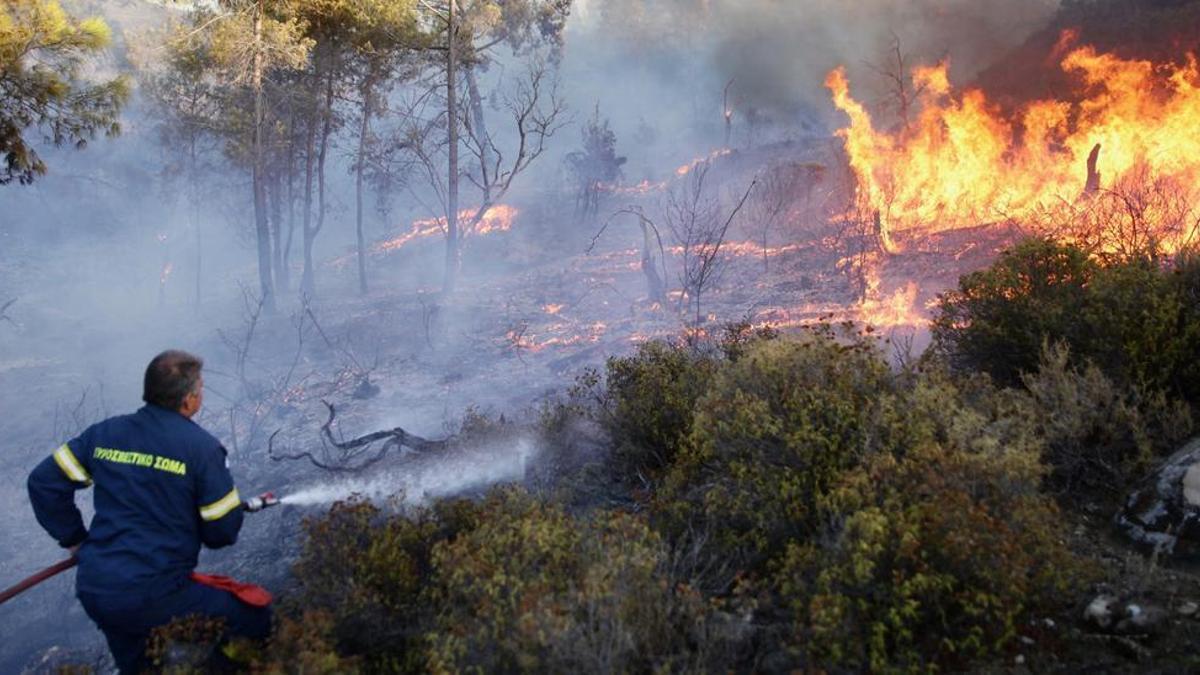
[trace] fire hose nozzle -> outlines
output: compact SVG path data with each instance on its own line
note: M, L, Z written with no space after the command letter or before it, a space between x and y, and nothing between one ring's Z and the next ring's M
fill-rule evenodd
M257 512L270 507L278 505L280 502L279 498L275 496L273 492L266 492L258 496L245 500L242 505L243 509L248 512Z

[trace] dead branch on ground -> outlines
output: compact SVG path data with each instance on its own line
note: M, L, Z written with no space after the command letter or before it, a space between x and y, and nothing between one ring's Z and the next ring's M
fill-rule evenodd
M420 454L442 451L448 446L453 437L441 440L431 440L409 433L400 427L375 432L347 440L339 440L333 435L332 426L336 417L335 405L323 400L329 414L320 431L321 450L317 453L306 451L276 454L274 443L276 436L283 430L277 430L270 436L268 444L268 455L272 461L306 460L318 468L332 473L355 473L360 472L380 462L392 451L404 453L404 449Z
M7 311L11 306L17 302L17 298L13 298L0 305L0 320L6 321L15 326L17 325L14 319L7 315Z

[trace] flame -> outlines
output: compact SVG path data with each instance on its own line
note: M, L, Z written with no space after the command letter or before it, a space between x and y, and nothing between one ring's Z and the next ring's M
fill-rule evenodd
M764 248L761 243L750 241L723 241L720 246L719 254L737 257L753 256L758 257L775 257L789 253L800 251L803 247L797 244L792 244L775 247L769 246ZM682 255L685 247L678 245L666 248L673 255ZM698 245L694 250L699 256L707 253L707 248Z
M1029 103L1006 115L979 90L956 91L950 82L947 63L913 70L913 84L920 92L920 112L908 129L890 133L878 130L865 107L851 97L844 69L836 69L825 80L836 106L849 117L850 125L839 131L857 181L859 206L879 215L880 236L888 245L896 235L918 236L934 231L1001 221L1016 222L1052 236L1063 236L1054 227L1077 222L1094 228L1100 220L1094 213L1128 190L1143 190L1148 183L1165 198L1148 201L1139 221L1158 224L1153 237L1165 250L1175 250L1195 236L1200 165L1200 69L1192 56L1182 66L1125 59L1087 47L1070 49L1077 36L1065 34L1056 49L1064 53L1057 65L1083 85L1080 100L1045 100ZM1098 185L1089 184L1088 160L1098 145ZM1110 211L1119 218L1128 216L1113 202Z
M386 253L400 249L415 239L431 237L445 232L447 225L447 218L415 219L409 231L395 238L375 244L374 251L378 253ZM498 204L488 209L473 230L472 234L488 234L510 231L520 210L510 205ZM478 209L459 210L458 222L463 225L474 219Z
M667 186L666 181L656 182L652 182L648 180L645 180L633 186L624 186L616 184L606 183L599 183L598 188L602 191L617 195L645 195L663 191Z
M173 263L167 262L163 267L160 273L160 285L165 285L167 282L173 270Z
M729 155L734 151L730 148L722 148L712 152L708 156L697 158L688 163L677 168L675 173L677 177L683 177L689 174L697 164L714 160L720 157Z
M566 306L562 304L548 304L543 306L543 310L545 314L552 315L558 315Z
M876 278L873 286L869 287L867 297L860 310L861 323L877 328L914 327L929 325L930 321L917 307L917 298L919 294L919 288L915 282L909 281L902 287L897 289L890 295L881 294Z
M513 348L535 353L554 347L569 347L584 344L593 344L598 342L608 330L608 324L597 321L582 325L583 332L572 332L581 328L570 323L559 323L547 327L545 334L535 334L528 331L528 326L510 330L505 334L505 342Z

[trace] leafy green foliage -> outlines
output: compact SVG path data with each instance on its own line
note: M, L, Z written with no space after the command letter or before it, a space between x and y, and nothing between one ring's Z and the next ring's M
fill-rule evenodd
M0 172L0 186L15 181L26 185L47 172L47 166L24 135L29 128L37 128L49 142L57 146L69 144L81 149L100 132L113 136L119 133L118 113L129 96L128 82L122 77L95 84L84 80L81 73L85 58L103 50L110 41L110 28L99 18L79 20L68 15L57 0L7 0L0 9L0 150L6 162Z
M1054 503L1037 491L1042 472L1036 453L1007 451L974 452L928 445L899 458L881 453L846 478L837 489L838 512L844 523L831 545L793 542L778 569L777 584L795 612L797 636L804 638L814 660L830 667L875 672L914 672L961 669L974 660L997 654L1016 637L1018 628L1033 609L1051 606L1074 575L1070 555L1061 542Z
M1098 269L1083 250L1049 240L1030 239L1005 252L991 268L966 275L960 280L958 289L943 296L932 330L935 348L946 354L954 365L961 368L982 370L1005 384L1018 384L1020 374L1035 369L1044 339L1065 340L1073 344L1081 341L1084 330L1078 319L1086 294L1086 288Z
M899 452L905 445L904 414L894 406L895 387L891 372L873 343L860 340L841 342L829 331L814 331L797 338L765 341L747 347L742 358L724 363L708 392L698 400L695 419L686 446L671 469L657 506L670 532L697 526L715 531L719 548L750 569L779 553L787 539L809 537L820 528L819 506L824 494L841 474L875 452Z
M1184 398L1194 405L1200 404L1200 368L1194 355L1200 352L1200 271L1194 257L1184 255L1171 270L1150 256L1135 256L1099 265L1081 249L1034 238L1003 254L991 268L963 277L957 290L944 295L933 329L935 347L959 368L984 370L1005 384L1020 384L1021 374L1036 371L1044 342L1064 342L1080 362L1092 362L1119 387Z
M700 398L710 386L717 365L713 358L695 350L656 341L641 345L634 356L610 359L607 364L607 394L612 402L604 414L603 421L612 438L617 471L626 476L656 477L672 465L684 446L691 429L694 411Z
M1022 377L1031 402L1032 426L1045 441L1045 461L1052 467L1051 482L1060 494L1080 496L1098 495L1111 500L1121 498L1128 487L1148 470L1155 459L1170 453L1192 434L1193 425L1190 410L1183 402L1169 400L1163 393L1121 389L1093 363L1078 367L1071 366L1070 350L1063 343L1045 348L1037 371Z

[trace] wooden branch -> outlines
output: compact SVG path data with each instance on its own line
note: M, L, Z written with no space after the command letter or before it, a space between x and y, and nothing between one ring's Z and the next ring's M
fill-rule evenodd
M331 428L336 416L335 406L326 401L321 401L328 409L329 417L321 427L320 435L323 451L319 457L308 451L284 454L275 454L274 439L282 430L277 430L271 435L268 445L268 456L274 461L306 460L318 468L335 473L355 473L360 472L378 463L392 450L402 452L404 448L420 454L442 451L449 445L453 437L440 440L430 440L410 433L399 427L375 432L340 442L334 437ZM373 445L382 441L382 445L372 449Z
M17 325L15 321L5 313L11 306L17 302L18 298L12 298L0 306L0 320L5 320L14 325Z

